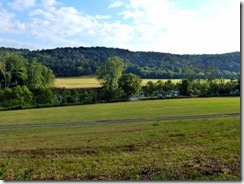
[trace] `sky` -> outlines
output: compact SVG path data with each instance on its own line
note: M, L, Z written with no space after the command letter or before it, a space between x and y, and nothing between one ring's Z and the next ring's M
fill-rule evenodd
M236 0L0 0L0 47L25 48L32 50L50 49L59 47L94 47L98 46L127 49L133 51L150 51L171 53L178 54L213 54L240 51L240 1Z

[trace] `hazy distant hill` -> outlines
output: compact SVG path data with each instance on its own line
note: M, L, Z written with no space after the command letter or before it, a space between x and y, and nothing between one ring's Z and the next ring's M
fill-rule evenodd
M118 56L124 59L127 64L126 74L130 72L139 75L144 78L182 78L184 75L183 69L192 65L201 68L201 73L203 73L207 70L209 66L213 66L216 70L216 77L233 78L239 77L240 69L240 52L235 52L223 54L214 54L192 55L182 55L166 53L152 52L133 52L123 49L99 47L90 47L68 48L60 48L43 50L33 51L26 49L20 49L4 48L0 48L0 53L4 54L8 52L13 53L17 53L29 60L34 59L51 68L57 77L63 77L95 74L96 68L102 64L109 56Z

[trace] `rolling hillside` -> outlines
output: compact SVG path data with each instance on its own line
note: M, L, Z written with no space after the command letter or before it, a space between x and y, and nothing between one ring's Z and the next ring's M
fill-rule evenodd
M66 77L87 75L91 75L95 74L97 68L110 56L118 56L124 59L127 64L127 68L125 73L133 73L138 75L143 78L181 78L185 76L184 69L192 65L193 66L199 68L199 77L204 78L204 73L208 71L210 68L214 68L215 72L215 77L232 78L237 78L240 73L240 52L236 52L221 54L186 55L182 55L166 53L152 52L133 52L128 50L115 48L95 47L64 48L31 51L26 49L17 49L0 47L0 56L9 53L18 53L28 60L36 59L39 62L51 68L57 77Z

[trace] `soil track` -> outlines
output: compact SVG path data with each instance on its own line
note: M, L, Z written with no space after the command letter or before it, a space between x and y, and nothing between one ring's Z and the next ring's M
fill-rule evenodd
M69 126L74 126L93 125L113 124L118 123L128 123L153 121L159 121L174 120L193 119L199 119L218 118L226 118L231 117L240 116L240 113L233 113L231 114L215 114L209 115L189 116L182 116L168 117L158 118L138 119L130 119L110 120L105 120L89 122L79 122L61 123L41 124L33 124L13 125L0 125L0 130L18 129L27 128L33 128L50 127Z

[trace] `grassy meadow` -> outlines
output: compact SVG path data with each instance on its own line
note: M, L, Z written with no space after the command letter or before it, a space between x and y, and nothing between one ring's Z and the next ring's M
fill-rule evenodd
M82 76L80 77L70 77L60 78L56 78L54 83L54 87L58 88L62 88L64 87L68 89L77 88L96 88L101 87L100 83L99 82L96 78L95 76ZM142 86L145 86L149 80L155 83L159 80L160 80L164 82L168 80L169 79L142 79ZM172 82L175 83L181 82L181 79L171 79ZM230 81L230 79L225 79L226 82Z
M101 87L100 83L99 82L96 78L97 77L91 76L83 76L81 77L73 77L57 78L55 79L54 86L58 88L62 88L64 87L68 89L73 88L96 88Z
M55 79L54 86L58 88L62 88L64 87L68 89L73 88L96 88L101 87L100 83L99 82L96 78L95 76L83 76L79 77L73 77L57 78ZM142 79L142 86L145 86L148 81L157 82L158 80L167 81L167 79ZM172 82L176 83L182 80L180 79L172 79Z
M117 103L97 104L76 106L58 107L53 108L31 109L26 110L4 111L0 111L0 125L8 125L31 124L43 124L58 123L81 122L99 121L110 120L142 119L153 118L159 118L181 116L209 115L214 114L221 114L240 113L240 97L218 97L216 98L195 98L173 99L155 100L151 101L147 100L145 101L123 102Z
M7 180L240 180L240 117L221 117L225 114L240 113L240 97L229 97L227 98L200 98L145 101L64 107L15 111L1 111L0 125L33 124L45 124L66 122L67 126L55 127L0 129L0 178ZM92 125L68 126L69 122L83 122L107 120L119 120L133 119L143 119L139 122L127 123L117 123ZM142 122L147 118L172 117L179 117L181 116L200 116L196 119L161 120ZM205 118L200 115L220 114L218 118Z

